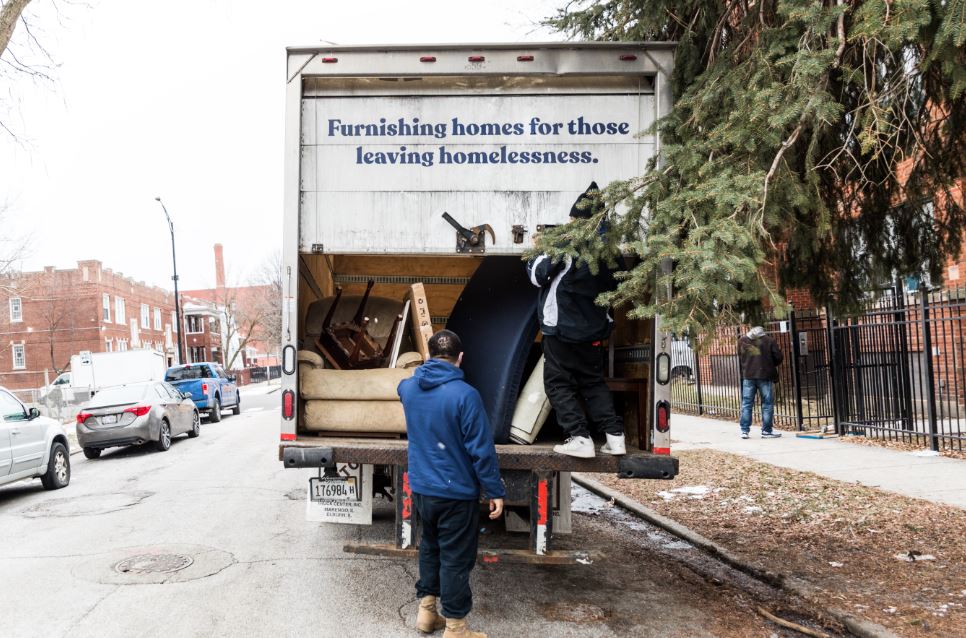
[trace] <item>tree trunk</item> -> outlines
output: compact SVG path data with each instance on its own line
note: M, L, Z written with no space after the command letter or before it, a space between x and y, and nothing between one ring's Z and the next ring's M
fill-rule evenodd
M4 4L0 10L0 56L5 51L13 34L17 23L23 11L30 0L10 0Z

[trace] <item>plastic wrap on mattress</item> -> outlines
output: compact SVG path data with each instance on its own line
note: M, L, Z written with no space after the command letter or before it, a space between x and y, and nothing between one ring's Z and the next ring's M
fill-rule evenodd
M312 369L304 366L300 371L299 385L301 397L306 400L398 401L397 386L404 379L412 376L414 369L386 368L363 370Z
M468 382L480 392L497 443L508 443L512 417L519 393L526 362L538 330L537 315L537 292L530 282L524 264L518 256L486 256L472 277L454 306L446 327L459 335L463 344L464 358L462 366Z
M336 400L309 400L304 403L304 414L303 425L305 430L313 431L406 434L406 423L403 407L400 401L358 401Z

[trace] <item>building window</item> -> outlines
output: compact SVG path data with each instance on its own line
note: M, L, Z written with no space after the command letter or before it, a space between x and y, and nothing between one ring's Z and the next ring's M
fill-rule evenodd
M12 347L12 362L14 370L21 370L26 369L25 352L25 346L22 344L14 344Z
M205 347L191 347L189 350L190 361L193 363L198 363L206 361Z
M118 338L117 343L117 352L123 352L128 350L128 345L127 340Z
M125 302L123 298L116 296L115 299L115 323L122 324L122 325L126 323L126 313Z
M140 308L140 312L141 328L146 329L150 329L150 307L146 304L141 304Z
M9 299L9 308L10 322L13 323L22 321L22 302L20 297L13 297Z
M203 318L195 315L191 315L186 317L187 327L187 333L204 333L204 325Z
M112 352L113 350L113 341L111 338L107 338L106 340L105 338L105 352Z
M153 325L155 331L162 331L162 317L160 308L154 308L154 314L153 312L154 322L154 327Z
M131 338L130 343L132 347L138 347L140 344L139 330L137 320L132 318L130 321Z
M105 322L110 322L111 320L110 295L105 292L102 296L102 320Z

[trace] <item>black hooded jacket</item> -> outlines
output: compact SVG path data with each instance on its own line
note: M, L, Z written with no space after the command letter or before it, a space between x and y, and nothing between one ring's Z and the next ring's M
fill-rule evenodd
M612 270L602 263L596 275L592 274L586 263L576 267L569 256L554 263L547 255L542 255L528 262L527 270L532 284L540 288L538 310L541 329L544 335L554 336L564 341L574 343L593 342L607 338L612 330L613 322L608 311L595 303L596 297L603 292L613 290L616 286Z

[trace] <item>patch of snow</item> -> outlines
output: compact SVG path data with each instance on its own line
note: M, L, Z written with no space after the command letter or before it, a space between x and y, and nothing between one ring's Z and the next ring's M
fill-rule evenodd
M829 561L829 565L833 567L843 567L844 563L839 562L835 561Z
M889 606L891 607L885 608L881 611L891 614L895 614L897 612L897 608L893 606Z
M749 514L753 514L760 513L764 510L758 506L748 506L743 509L743 513Z
M678 540L663 544L663 547L670 550L683 550L692 549L692 545L684 541Z
M703 495L708 494L710 490L707 486L700 485L696 486L684 486L670 490L675 493L685 494L692 495Z
M935 556L930 554L925 554L911 555L908 553L899 553L895 554L895 559L907 562L930 561L936 560Z
M656 494L659 496L664 500L667 501L673 500L675 497L675 495L667 491L660 491Z
M595 515L602 509L603 503L602 499L591 493L581 490L582 493L578 493L572 498L571 509L574 512Z
M651 527L645 523L640 522L636 521L624 521L624 524L629 528L635 531L645 532Z
M920 451L910 452L909 455L917 457L933 457L940 456L940 452L931 450L918 450Z

